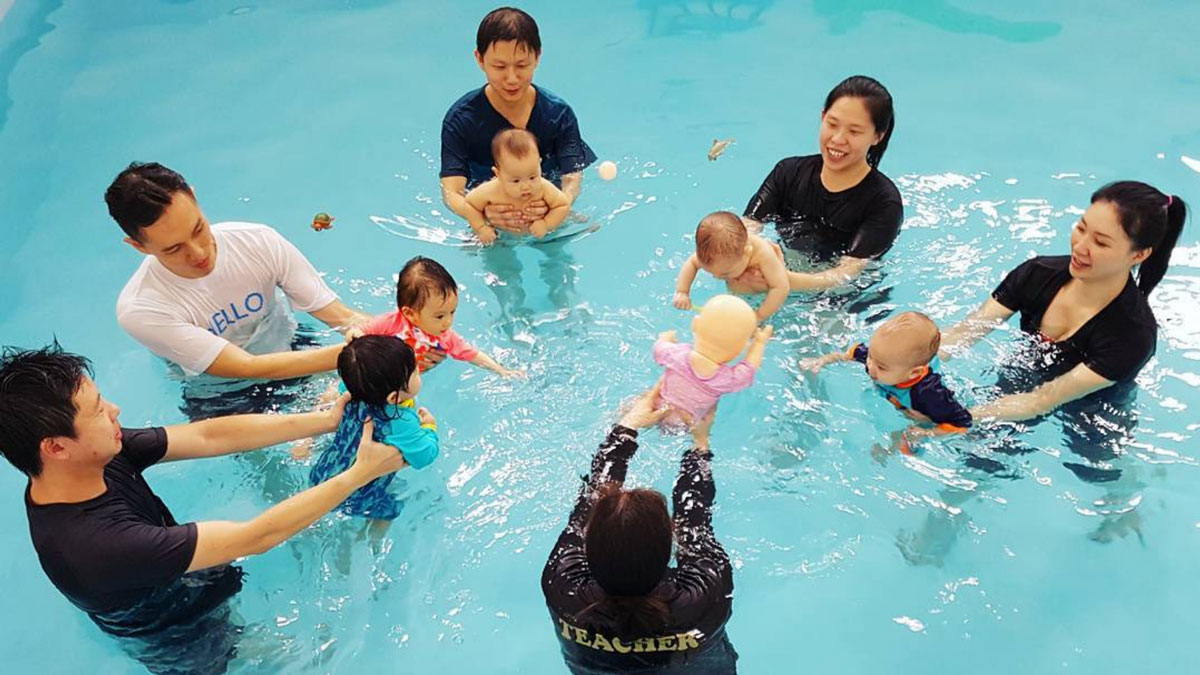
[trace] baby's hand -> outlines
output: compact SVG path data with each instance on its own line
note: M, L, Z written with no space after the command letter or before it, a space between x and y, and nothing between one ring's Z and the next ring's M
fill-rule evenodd
M671 330L659 334L658 339L667 341L672 342L677 342L677 331Z
M803 371L814 373L819 372L828 362L826 358L822 356L823 357L812 357L801 359L799 362L799 368Z
M420 407L417 412L420 423L423 426L431 425L436 426L436 419L425 407Z
M494 227L489 225L480 228L475 231L480 243L485 246L492 244L497 239L497 233Z
M773 327L769 325L766 325L759 328L756 332L755 337L755 341L761 343L766 343L773 334Z
M302 439L294 443L290 448L291 457L296 460L304 460L311 456L312 452L313 440L310 438L306 439Z
M533 221L530 225L530 233L537 238L543 238L549 231L548 225L545 219L540 218Z
M497 374L506 379L515 379L528 380L528 374L523 370L519 370L503 368Z
M675 308L683 310L690 310L692 307L689 293L683 292L676 292L674 296L673 304Z

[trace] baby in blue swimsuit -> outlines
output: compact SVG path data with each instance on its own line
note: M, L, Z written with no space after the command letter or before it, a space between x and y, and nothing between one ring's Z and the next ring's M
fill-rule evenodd
M941 340L941 334L936 324L925 314L910 311L898 315L883 323L873 334L869 345L857 343L845 351L801 361L801 368L814 372L831 363L852 360L864 364L879 393L909 418L922 423L932 423L939 432L964 432L972 423L970 412L958 402L954 394L945 386L936 370L938 366L937 355ZM908 445L901 445L903 451Z
M436 419L424 408L416 408L414 399L421 386L421 378L412 348L396 336L366 335L352 340L339 355L337 367L344 386L351 396L333 439L317 459L310 474L310 483L316 485L345 470L354 462L365 421L370 417L374 422L373 440L397 447L411 467L422 469L432 463L439 453ZM390 474L372 481L352 494L339 507L344 513L390 522L399 515L403 505L388 489L396 475Z

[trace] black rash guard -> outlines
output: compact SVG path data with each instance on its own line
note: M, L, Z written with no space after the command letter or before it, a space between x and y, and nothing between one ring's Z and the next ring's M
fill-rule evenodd
M1030 259L1009 273L993 293L993 298L1009 310L1020 313L1020 326L1023 331L1039 338L1035 358L1029 359L1035 369L1049 379L1062 375L1081 363L1105 379L1120 383L1131 382L1156 351L1157 324L1151 308L1131 276L1118 296L1067 339L1054 342L1040 332L1041 323L1047 309L1060 289L1071 279L1069 268L1070 256L1044 256Z
M626 672L685 665L695 672L734 673L736 656L725 633L725 625L731 615L733 583L730 559L712 531L712 509L715 493L709 454L694 448L685 453L673 491L674 526L677 540L676 567L668 569L661 582L649 593L669 606L669 625L654 635L616 635L603 623L593 623L594 613L577 616L606 595L590 572L584 549L584 528L600 488L607 484L624 482L629 460L637 450L636 431L617 424L593 457L591 469L572 512L544 568L542 586L568 666L576 673Z
M874 168L857 186L838 192L829 192L819 179L823 163L821 155L786 158L778 162L746 207L744 216L759 221L774 221L781 238L788 248L808 253L817 259L830 260L844 255L864 259L880 257L893 245L903 222L903 206L900 193L890 179Z

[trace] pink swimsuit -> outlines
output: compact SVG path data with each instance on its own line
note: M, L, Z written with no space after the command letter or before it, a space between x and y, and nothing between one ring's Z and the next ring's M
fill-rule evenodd
M659 340L653 345L654 360L665 368L661 396L664 402L691 415L694 421L700 420L715 406L720 396L747 388L753 383L757 368L745 360L732 364L723 364L711 377L703 377L694 371L691 364L692 345Z

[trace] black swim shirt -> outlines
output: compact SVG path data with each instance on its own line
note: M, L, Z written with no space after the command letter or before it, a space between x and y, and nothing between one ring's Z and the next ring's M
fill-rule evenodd
M892 247L903 221L903 205L899 191L889 178L874 168L857 186L838 192L829 192L819 179L823 163L821 155L786 158L778 162L746 207L744 216L759 221L774 221L783 243L792 249L807 252L819 259L834 259L843 255L865 259L880 257Z

